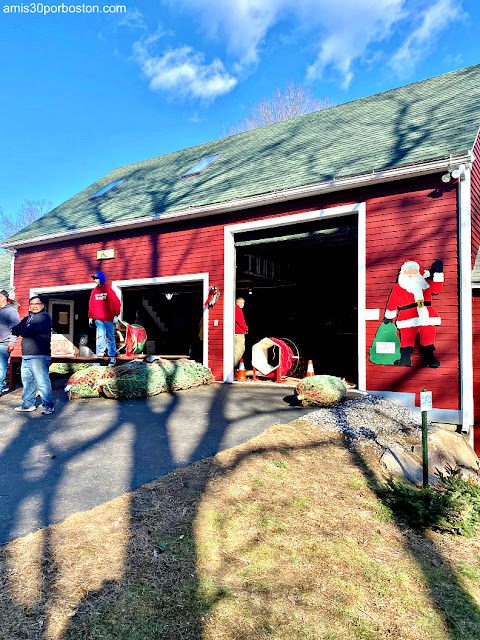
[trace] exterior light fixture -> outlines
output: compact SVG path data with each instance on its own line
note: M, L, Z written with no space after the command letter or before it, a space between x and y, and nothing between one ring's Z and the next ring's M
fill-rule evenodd
M165 293L165 296L168 301L170 301L173 297L173 293Z
M460 164L458 168L453 170L451 173L452 178L457 179L461 181L465 179L465 168L466 170L465 164Z
M446 173L441 176L441 180L445 183L451 182L451 179L458 179L462 182L465 178L465 172L466 168L465 164L461 164L456 168L454 169L450 167Z

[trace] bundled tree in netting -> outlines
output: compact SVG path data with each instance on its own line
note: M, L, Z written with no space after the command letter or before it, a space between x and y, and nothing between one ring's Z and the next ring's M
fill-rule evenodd
M348 390L347 384L342 380L334 376L328 375L316 375L301 380L295 390L296 399L301 402L303 406L330 406L334 405L346 397Z
M82 398L100 397L100 379L103 374L104 367L96 366L89 366L74 373L69 379L65 389L68 393L71 400Z
M50 365L49 370L50 375L55 375L59 377L63 377L70 376L75 373L92 365L85 363L54 363Z
M67 387L71 400L82 397L99 397L101 393L110 398L121 399L132 399L153 396L162 393L183 390L210 383L214 380L210 370L197 362L184 359L176 361L161 359L149 363L139 360L133 360L119 366L97 367L89 367L97 371L90 372L85 370L73 375L69 380Z

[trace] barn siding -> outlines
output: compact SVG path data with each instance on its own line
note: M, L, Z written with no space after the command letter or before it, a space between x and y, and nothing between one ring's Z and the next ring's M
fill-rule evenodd
M436 355L442 364L439 369L422 368L418 348L414 350L411 368L374 365L367 360L367 388L371 390L415 393L418 404L420 390L425 387L433 392L433 402L435 407L447 409L459 409L459 350L458 263L457 198L455 185L438 187L441 181L435 182L423 189L410 193L397 193L387 197L380 195L367 202L367 248L367 281L366 308L380 308L381 319L391 290L395 283L399 267L407 260L417 260L424 268L429 269L434 259L439 258L444 262L445 282L442 294L434 299L434 304L442 319L442 325L437 328ZM367 351L373 341L379 322L367 322ZM432 190L431 186L437 186L439 191Z
M480 247L480 133L473 148L473 151L476 158L473 164L471 174L471 184L472 200L471 204L472 210L472 269L474 265L477 253Z
M474 418L475 425L474 429L475 445L475 449L480 455L480 297L474 296L472 309L473 317L473 350ZM480 247L480 136L479 134L473 149L476 159L472 166L471 179L471 197L472 219L472 267L473 267L477 253Z
M225 225L267 218L357 202L366 201L367 282L367 308L380 308L382 317L389 294L401 265L407 259L419 260L426 269L436 257L444 260L446 277L445 286L435 305L442 318L442 326L438 329L437 354L443 365L438 370L419 368L419 359L416 351L411 368L376 365L367 362L367 390L418 393L423 386L433 391L434 405L440 408L459 409L458 248L456 187L441 183L439 175L360 189L328 194L320 198L314 198L212 217L102 235L92 238L64 241L39 248L19 249L16 260L16 276L17 296L25 309L30 287L42 287L90 282L90 273L103 269L110 280L172 276L198 272L208 272L210 283L223 288L223 233ZM223 296L209 314L209 363L217 379L222 379L223 347ZM96 260L96 250L116 248L116 259L102 262ZM367 321L367 353L378 327L378 321ZM218 327L212 326L215 319L219 320Z
M475 449L480 454L480 297L474 295L473 300L473 344L474 398L474 427Z

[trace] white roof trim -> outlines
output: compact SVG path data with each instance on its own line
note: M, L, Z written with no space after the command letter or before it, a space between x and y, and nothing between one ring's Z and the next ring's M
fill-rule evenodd
M23 240L2 243L1 247L8 248L25 247L94 235L105 232L111 232L116 230L137 228L154 224L170 222L177 219L192 218L223 213L262 206L272 203L308 197L330 192L343 190L407 178L431 174L446 170L457 164L472 162L475 158L471 150L457 154L448 156L443 158L406 166L383 170L342 178L336 178L326 181L282 189L258 195L241 198L237 198L224 202L196 207L192 206L174 212L118 221L79 229L40 236Z

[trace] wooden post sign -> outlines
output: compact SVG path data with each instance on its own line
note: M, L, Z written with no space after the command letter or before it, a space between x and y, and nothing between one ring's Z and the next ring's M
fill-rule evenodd
M427 411L432 410L432 393L422 389L420 393L420 405L422 416L422 447L423 469L423 487L428 487L428 439L427 416Z

